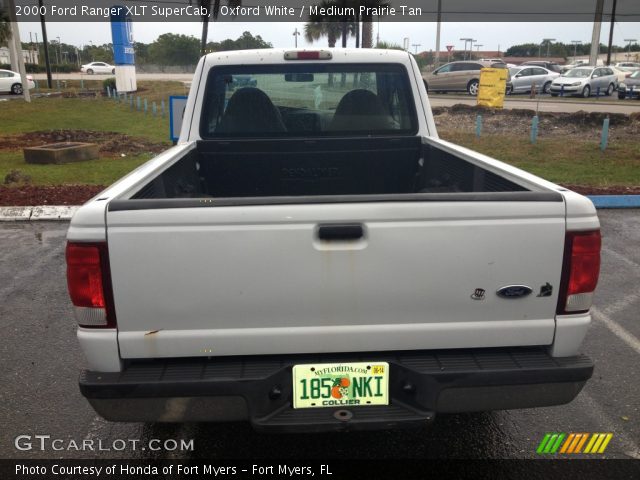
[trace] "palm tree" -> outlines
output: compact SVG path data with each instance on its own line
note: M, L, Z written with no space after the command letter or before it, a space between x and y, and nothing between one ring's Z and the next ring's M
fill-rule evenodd
M343 22L337 22L333 17L318 15L309 15L309 20L305 25L304 30L306 40L311 43L318 40L323 37L327 37L329 47L334 48L339 37L343 35L343 25L347 26L347 34L353 36L355 33L353 23ZM327 9L332 6L338 5L337 0L323 0L319 5L320 8Z
M373 27L372 23L373 17L371 14L364 14L362 17L362 48L373 48ZM380 7L384 7L389 6L389 2L382 0L363 0L360 5L371 8Z
M3 7L0 11L0 45L6 44L11 37L11 29L9 16Z
M201 50L201 55L204 55L206 47L208 34L208 24L210 17L216 22L220 9L220 0L213 0L213 8L212 5L212 0L198 0L199 6L204 8L206 12L212 11L211 17L204 15L202 17L202 23ZM232 8L241 5L241 0L227 0L227 4Z

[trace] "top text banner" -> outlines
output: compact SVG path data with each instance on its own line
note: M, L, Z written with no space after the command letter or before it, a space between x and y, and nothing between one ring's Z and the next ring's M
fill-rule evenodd
M210 20L242 22L277 22L288 21L297 22L321 19L332 21L374 20L400 22L434 22L437 18L437 0L389 0L384 7L369 7L366 0L345 3L346 7L335 6L327 8L318 0L248 0L237 2L222 0L217 11L200 5L205 2L182 0L44 0L42 8L36 0L15 0L17 21L39 21L42 13L48 22L93 22L108 21L112 15L129 15L133 21L168 22L202 21L205 16ZM447 0L442 2L441 21L448 22L594 22L596 0ZM640 22L640 0L617 0L616 17L617 22ZM609 21L614 0L605 0L602 21ZM230 5L241 3L238 7Z

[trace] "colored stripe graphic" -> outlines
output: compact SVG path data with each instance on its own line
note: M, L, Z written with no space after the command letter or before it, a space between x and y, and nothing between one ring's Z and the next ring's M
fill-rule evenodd
M589 454L599 454L604 453L613 436L613 433L596 433L592 434L586 433L563 433L551 432L545 434L536 451L539 454L553 454L557 453L564 454L578 454L582 453Z

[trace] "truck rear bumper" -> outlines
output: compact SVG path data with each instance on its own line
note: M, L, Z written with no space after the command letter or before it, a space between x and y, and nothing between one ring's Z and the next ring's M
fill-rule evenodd
M545 348L503 348L494 349L456 350L310 355L170 359L128 362L122 372L110 373L84 371L80 378L80 389L96 411L107 420L164 422L249 420L257 430L288 432L388 428L425 424L434 418L435 414L549 406L567 403L574 399L593 373L593 363L585 355L557 358L551 357ZM291 405L292 391L292 366L297 364L349 362L385 361L390 364L390 405L377 407L293 409Z

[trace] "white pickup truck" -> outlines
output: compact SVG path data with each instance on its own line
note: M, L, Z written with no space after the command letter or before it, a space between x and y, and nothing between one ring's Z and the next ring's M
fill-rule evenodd
M79 208L70 225L67 244L68 285L78 324L78 337L89 366L80 377L80 390L99 414L112 421L249 421L256 429L274 431L316 431L420 425L432 420L437 412L462 412L546 406L571 402L592 374L593 362L578 351L590 323L590 309L600 267L600 223L590 200L502 162L439 139L418 66L407 52L380 50L268 50L212 53L201 59L195 72L178 144L143 165Z

